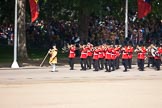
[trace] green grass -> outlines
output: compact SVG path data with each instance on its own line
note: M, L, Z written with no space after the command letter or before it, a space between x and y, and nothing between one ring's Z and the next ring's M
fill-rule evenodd
M0 63L11 63L13 60L13 53L14 55L13 50L13 46L9 46L5 45L5 46L0 45ZM46 55L48 51L48 49L28 49L28 57L33 60L42 60ZM57 57L60 59L65 58L67 57L67 53L62 54L60 50L59 49Z
M29 50L29 54L28 52L29 58L34 59L41 59L45 57L48 51L49 50L36 49L33 49ZM59 49L57 57L60 58L66 58L67 57L67 53L61 53L61 52Z
M0 63L12 62L13 60L13 47L11 46L4 46L0 45Z
M41 59L46 55L47 51L46 50L36 49L31 49L29 50L28 51L28 55L30 59Z

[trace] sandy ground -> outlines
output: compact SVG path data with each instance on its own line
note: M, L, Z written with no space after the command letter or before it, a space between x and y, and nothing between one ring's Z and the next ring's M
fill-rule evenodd
M18 69L10 70L12 69L0 69L0 108L162 108L162 71L155 71L152 69L146 69L146 71L142 72L137 71L136 66L133 69L126 73L122 73L122 66L120 70L111 73L107 73L103 71L98 72L94 72L90 70L84 72L79 70L78 66L75 71L69 71L68 67L64 66L65 67L58 67L59 72L55 73L50 72L50 67L40 68L32 67L28 68Z

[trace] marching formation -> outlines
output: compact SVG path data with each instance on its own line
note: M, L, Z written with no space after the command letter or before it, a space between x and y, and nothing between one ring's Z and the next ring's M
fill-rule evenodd
M80 60L81 70L85 71L92 68L93 65L94 72L95 71L104 70L105 68L105 72L110 72L119 69L120 63L121 60L122 62L123 67L124 65L124 69L123 72L125 72L129 71L127 70L132 68L132 58L137 58L137 62L139 71L144 71L144 64L146 60L148 60L147 65L148 63L147 67L153 67L157 70L160 70L161 61L162 49L162 44L152 44L146 48L141 40L140 44L135 47L132 46L131 42L124 41L124 43L122 46L118 44L112 45L112 42L109 41L109 42L102 44L98 45L94 45L89 42L86 44L79 45L77 48L75 44L68 45L69 55L69 60L70 70L74 70L74 67L76 55L76 50L79 50L80 52Z

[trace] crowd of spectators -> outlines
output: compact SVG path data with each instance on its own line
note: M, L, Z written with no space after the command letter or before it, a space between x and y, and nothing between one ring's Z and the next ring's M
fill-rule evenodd
M0 44L14 45L13 44L14 34L14 30L13 25L9 24L5 24L1 25L0 23Z
M140 41L142 41L147 44L148 44L154 40L154 41L159 40L162 38L162 22L159 20L146 20L140 21L137 19L135 20L130 18L128 24L128 36L125 36L125 23L124 21L120 21L116 19L115 18L110 16L106 16L104 19L100 20L97 18L94 20L90 20L91 22L89 26L89 36L93 37L90 39L99 39L106 40L104 39L113 40L119 40L121 45L125 38L129 41L130 40L132 41L133 45L137 45Z
M57 21L53 20L46 21L40 20L42 21L37 21L34 23L27 24L26 28L26 32L27 42L28 47L36 47L41 48L41 47L45 48L50 46L51 44L55 42L59 48L63 47L65 43L69 43L72 40L77 42L80 41L79 35L78 31L79 31L78 21L76 20L72 20L68 21L62 20ZM102 19L97 17L90 17L89 19L89 23L87 40L91 41L98 40L102 42L102 41L107 40L119 40L120 44L122 44L122 43L125 38L125 22L120 20L118 20L111 16L107 16L103 18ZM137 19L136 20L129 18L128 29L128 36L126 36L128 40L132 40L133 45L135 45L139 43L137 42L144 41L144 43L148 43L152 41L153 40L161 40L162 36L162 22L159 20L154 19L152 20L148 20L142 19L144 20L140 21ZM13 26L11 25L8 26L0 25L0 39L7 40L7 44L12 45L13 41Z

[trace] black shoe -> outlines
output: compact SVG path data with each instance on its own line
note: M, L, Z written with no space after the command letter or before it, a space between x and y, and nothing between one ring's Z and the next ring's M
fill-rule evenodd
M86 69L80 69L80 71L86 71Z
M127 70L123 70L123 72L127 72Z
M139 71L144 71L144 69L139 69Z
M99 71L97 70L92 70L95 71Z
M159 69L158 67L157 71L161 70Z
M70 68L70 70L75 70L72 68Z

